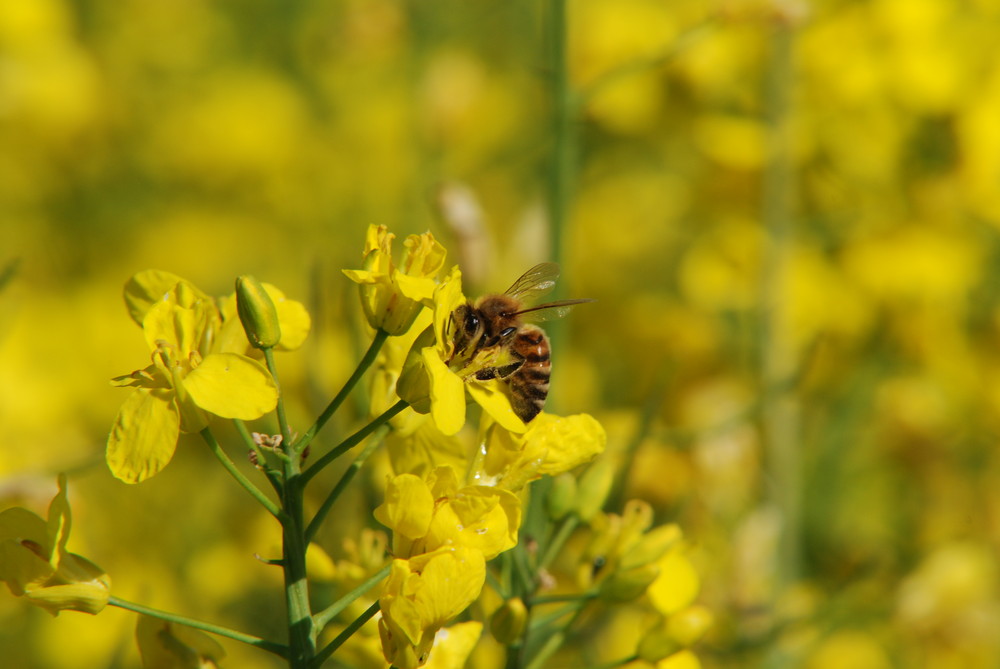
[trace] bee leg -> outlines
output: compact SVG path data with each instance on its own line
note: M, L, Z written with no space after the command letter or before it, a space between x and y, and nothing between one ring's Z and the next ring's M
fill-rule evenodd
M483 369L477 372L475 376L476 380L484 381L497 378L504 379L508 377L518 370L523 364L524 360L517 360L504 366Z

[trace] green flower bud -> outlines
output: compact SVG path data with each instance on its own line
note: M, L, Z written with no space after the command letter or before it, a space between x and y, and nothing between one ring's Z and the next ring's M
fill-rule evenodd
M237 311L247 337L252 346L259 349L275 347L279 342L281 337L280 326L276 308L271 298L261 284L253 276L245 275L237 278L236 285Z
M602 508L607 499L614 482L615 470L614 463L607 457L594 462L581 477L577 493L576 511L579 517L587 522L593 519Z
M547 497L547 508L550 519L555 520L560 520L572 511L576 503L577 495L577 485L576 478L569 472L565 472L554 478Z
M620 564L621 569L629 569L643 566L661 559L682 537L682 533L676 524L660 525L642 536L635 545L622 557Z
M503 605L496 610L491 618L490 625L491 633L498 642L505 645L510 645L520 640L523 634L527 620L527 610L521 598L513 598L505 601Z
M660 572L659 565L649 564L642 567L626 570L618 570L607 579L600 584L600 597L606 600L621 602L632 601L644 594L648 587L656 579Z
M669 632L667 625L662 623L653 629L644 634L638 646L637 653L639 658L649 663L654 664L672 655L682 648Z

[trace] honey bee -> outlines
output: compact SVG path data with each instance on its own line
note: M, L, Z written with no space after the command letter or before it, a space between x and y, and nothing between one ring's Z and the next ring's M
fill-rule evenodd
M482 381L498 378L507 382L513 412L527 424L542 410L548 393L551 367L549 341L544 331L535 325L523 321L526 314L530 320L540 321L563 316L575 305L593 301L589 299L570 299L529 306L552 289L559 274L559 266L554 263L541 263L528 270L504 293L488 295L458 307L452 314L455 352L452 359L472 360L481 352L495 349L495 363L476 370L475 378Z

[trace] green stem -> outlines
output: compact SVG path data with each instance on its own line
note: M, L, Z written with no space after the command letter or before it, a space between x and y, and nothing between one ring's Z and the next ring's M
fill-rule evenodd
M548 207L550 230L551 253L554 260L560 263L563 253L563 234L568 218L568 208L574 173L575 146L573 128L574 114L576 107L570 83L567 55L566 0L550 0L548 21L549 69L551 73L551 99L552 109L550 118L553 146L550 166L548 172Z
M283 503L287 517L283 525L283 561L290 649L290 669L307 669L315 654L315 633L309 601L306 562L307 543L304 537L304 484L300 470L300 458L292 457L284 463L284 475L285 481Z
M373 362L389 334L380 329L375 332L374 339L353 373L339 392L319 416L316 421L302 437L295 443L295 450L300 453L304 451L316 435L334 414Z
M111 596L107 604L169 622L184 625L191 628L211 633L250 645L283 657L288 657L288 649L286 645L264 639L227 628L148 607Z
M273 354L273 348L270 347L262 349L264 354L267 367L278 389L278 398L276 408L279 426L283 439L283 443L287 445L286 450L291 456L293 450L290 448L291 440L291 431L286 417L284 404L277 373L277 370Z
M216 457L237 482L274 516L282 521L284 515L281 509L247 478L239 470L233 462L223 450L207 426L200 433Z
M551 625L570 614L574 614L587 600L577 600L553 612L542 617L532 618L527 631L533 632Z
M384 424L378 434L373 437L355 460L348 468L326 498L305 530L305 540L310 543L329 511L371 454L380 444L390 428Z
M565 543L570 537L579 524L579 518L575 513L565 518L560 526L556 535L549 543L541 560L538 565L539 570L545 569L562 549Z
M562 629L548 636L545 642L528 664L526 665L526 669L544 669L548 664L549 659L562 645L566 641L567 632L575 623L579 618L583 611L588 600L581 602L579 607L570 620L564 625Z
M380 583L388 574L392 564L388 564L366 581L349 592L325 609L313 616L315 628L319 632L336 616L348 606L376 585Z
M346 439L340 444L311 465L302 475L303 484L307 483L326 466L359 443L382 425L409 406L406 401L400 400L395 404L373 420L367 425Z
M530 602L532 606L536 606L557 603L569 603L589 601L597 596L597 592L586 592L577 594L540 596L530 598Z
M379 611L380 605L377 600L371 606L346 628L332 641L318 653L314 660L309 666L314 669L320 667L324 661L330 657L338 648Z

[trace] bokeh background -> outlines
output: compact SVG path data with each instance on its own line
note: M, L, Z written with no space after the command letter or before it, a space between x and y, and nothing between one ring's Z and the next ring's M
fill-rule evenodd
M366 345L352 288L338 270L358 266L366 225L384 223L400 234L433 230L464 268L470 292L502 289L532 263L553 258L563 265L562 295L598 298L557 326L553 402L558 412L592 412L605 423L623 477L608 508L638 496L685 530L717 625L698 651L704 667L996 667L1000 662L997 550L1000 539L1000 130L1000 3L995 0L567 0L570 124L568 162L554 163L551 3L538 0L412 1L5 0L0 6L0 502L44 511L59 471L69 471L75 523L69 546L107 569L119 596L265 634L281 625L280 575L251 556L276 554L279 533L191 438L161 476L133 488L112 479L102 461L105 436L124 394L106 381L148 364L148 353L121 300L121 285L136 271L154 267L180 274L212 294L228 294L236 274L252 273L308 304L315 329L304 350L281 359L284 383L296 393L292 419L304 424L346 378ZM0 597L0 656L5 666L50 669L136 666L131 614L111 608L96 618L67 612L56 619L5 594ZM336 561L345 540L371 523L372 486L362 487L324 546ZM546 215L553 178L573 185L564 221ZM274 667L261 655L225 641L232 667Z

